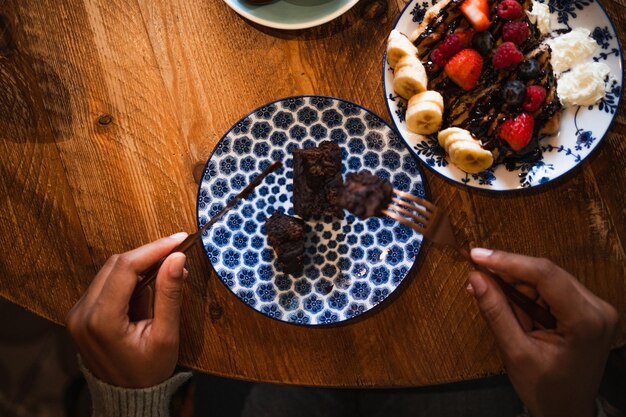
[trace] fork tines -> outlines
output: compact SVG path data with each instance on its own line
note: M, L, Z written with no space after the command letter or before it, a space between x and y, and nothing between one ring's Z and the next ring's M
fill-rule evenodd
M395 196L392 197L393 203L388 206L387 209L382 210L382 213L395 220L409 227L423 235L425 234L437 210L436 206L424 199L415 196L406 192L394 189ZM405 217L408 217L414 221L409 220Z

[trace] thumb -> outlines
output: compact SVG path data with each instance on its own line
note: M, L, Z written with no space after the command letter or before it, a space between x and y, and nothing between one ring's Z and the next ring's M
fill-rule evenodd
M517 320L502 291L495 282L485 275L479 272L475 271L470 273L469 280L471 288L468 287L469 291L476 299L481 312L492 331L497 344L504 355L509 358L514 357L528 347L529 342L528 338Z
M154 318L153 323L153 331L164 336L169 336L176 335L178 338L179 331L180 311L182 296L182 288L184 280L184 269L186 257L183 253L177 252L168 256L161 266L156 279L155 288Z

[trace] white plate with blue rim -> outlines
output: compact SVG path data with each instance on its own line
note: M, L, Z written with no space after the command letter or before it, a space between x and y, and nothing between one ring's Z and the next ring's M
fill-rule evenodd
M292 195L292 150L313 147L326 139L338 143L342 151L343 174L367 169L379 176L390 180L394 187L426 198L426 188L416 160L396 133L381 118L359 105L337 98L317 96L299 96L286 98L264 105L240 119L220 140L206 164L198 192L197 211L198 226L201 227L253 178L274 160L282 160L284 166L266 178L250 197L232 210L203 236L204 250L219 278L239 299L255 310L274 319L305 325L323 325L346 321L371 310L396 291L414 263L422 245L422 236L387 217L371 218L363 221L346 212L343 220L330 217L306 220L305 260L303 273L293 276L282 274L265 234L265 221L276 209L293 216Z
M278 29L291 30L304 29L324 24L342 15L352 8L359 0L276 0L267 4L254 4L245 0L224 0L226 4L239 14L244 17L256 23L264 26Z
M581 27L589 29L599 46L592 60L606 63L610 68L613 79L609 81L606 97L595 105L569 108L562 112L559 134L543 138L539 142L543 157L535 162L496 165L478 174L468 174L450 163L443 149L434 137L425 137L414 134L407 129L404 119L407 102L393 93L393 73L384 56L383 61L383 80L385 99L392 120L401 136L413 152L429 168L451 181L474 188L497 191L508 191L536 187L549 183L576 168L599 146L617 113L623 85L623 53L613 24L598 0L539 0L548 4L551 14L551 31ZM427 11L438 0L411 0L402 11L394 27L404 33L409 34L413 32Z

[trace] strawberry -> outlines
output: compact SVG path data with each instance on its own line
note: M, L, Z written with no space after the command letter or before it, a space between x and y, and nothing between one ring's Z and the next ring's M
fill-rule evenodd
M473 8L480 12L481 13L487 16L489 16L489 7L488 0L466 0L460 5L461 9L468 8Z
M519 151L525 147L530 141L532 137L534 125L534 119L532 115L525 113L523 113L514 118L506 120L500 127L499 132L499 136L508 143L512 150Z
M481 74L483 63L483 58L475 49L467 48L459 52L451 58L449 62L445 66L444 71L451 80L465 90L470 90L475 86Z
M489 19L489 9L488 0L464 0L460 7L461 11L476 31L480 32L485 30L489 27L491 23Z

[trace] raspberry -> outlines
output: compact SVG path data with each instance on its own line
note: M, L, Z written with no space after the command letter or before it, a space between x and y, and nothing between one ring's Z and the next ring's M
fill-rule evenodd
M474 30L470 29L465 29L467 30L456 30L454 33L459 39L463 49L464 48L470 47L474 33L475 33Z
M450 34L438 45L438 49L442 52L447 59L449 59L464 48L459 37L455 34Z
M541 86L531 85L526 88L526 94L524 102L522 106L525 111L532 112L538 110L541 105L544 101L546 97L546 92L545 88Z
M513 119L506 120L500 127L498 135L508 143L512 150L519 151L525 147L530 141L532 137L534 126L534 120L533 116L526 113L522 113Z
M521 17L523 11L522 7L518 1L514 0L503 0L497 7L497 15L502 18L508 20L513 20Z
M446 37L432 52L430 56L432 62L436 64L441 66L445 66L448 61L455 55L463 49L463 45L460 37L455 34L451 34Z
M493 55L492 59L492 63L494 68L498 69L507 67L518 63L523 60L523 54L519 50L515 44L511 42L505 42L498 46Z
M443 67L447 63L447 59L448 60L440 50L436 48L431 52L430 56L430 60L434 63L438 65Z
M520 45L528 38L529 34L529 28L527 22L518 21L513 22L507 22L503 27L503 37L504 41L509 41L514 43Z

